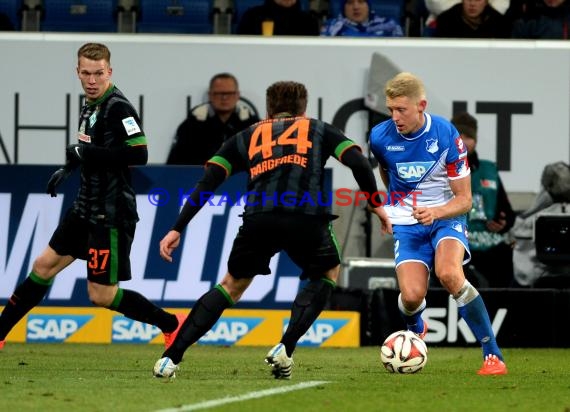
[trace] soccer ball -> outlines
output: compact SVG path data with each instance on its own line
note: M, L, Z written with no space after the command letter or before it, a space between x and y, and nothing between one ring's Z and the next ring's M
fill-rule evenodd
M423 369L427 362L427 347L423 340L418 337L415 333L407 330L402 330L393 333L385 339L381 347L381 360L385 368L392 373L400 373L404 374L415 373Z
M176 376L176 372L179 368L178 365L174 364L172 360L167 357L163 357L156 362L153 371L153 375L158 378L163 378L174 379Z

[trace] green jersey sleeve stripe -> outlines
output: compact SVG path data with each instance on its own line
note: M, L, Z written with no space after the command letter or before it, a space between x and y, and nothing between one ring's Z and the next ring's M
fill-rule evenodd
M232 172L232 165L224 158L220 156L214 156L206 162L208 163L206 164L211 163L216 164L222 167L226 170L227 176L230 176Z
M360 151L360 147L350 140L348 140L341 143L336 147L335 152L335 158L340 159L343 153L349 148L354 146L358 148Z
M139 136L134 138L133 138L126 141L126 144L130 146L143 145L147 145L147 143L146 136Z

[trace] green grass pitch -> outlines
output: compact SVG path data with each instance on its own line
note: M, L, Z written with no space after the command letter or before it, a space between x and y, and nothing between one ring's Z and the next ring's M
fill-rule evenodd
M0 353L0 411L82 411L87 412L156 411L166 409L177 411L205 410L210 411L343 411L511 411L570 412L570 349L504 349L509 372L506 376L479 376L475 373L482 363L480 350L476 347L460 348L430 347L427 366L421 372L411 375L390 374L381 366L378 347L346 348L298 348L294 356L295 366L291 381L274 380L263 360L268 347L238 347L194 346L187 351L176 379L169 381L152 377L152 367L163 351L161 346L152 345L28 344L7 343ZM278 394L275 389L314 381L324 381L315 386ZM253 399L243 399L244 395L268 390L269 395ZM203 402L220 400L230 398L227 404L209 407Z

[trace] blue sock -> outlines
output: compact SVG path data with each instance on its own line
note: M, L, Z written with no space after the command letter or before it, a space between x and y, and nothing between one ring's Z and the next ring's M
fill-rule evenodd
M504 360L502 354L497 344L495 336L493 332L489 316L482 298L474 287L470 283L466 281L464 285L461 289L458 297L453 297L457 300L459 314L465 321L481 345L484 359L488 354L495 354L500 360Z
M412 311L407 310L404 306L402 301L401 293L398 298L398 305L400 313L406 324L408 330L418 334L422 333L424 328L424 324L423 320L421 316L426 307L426 303L425 298L422 302L418 308Z

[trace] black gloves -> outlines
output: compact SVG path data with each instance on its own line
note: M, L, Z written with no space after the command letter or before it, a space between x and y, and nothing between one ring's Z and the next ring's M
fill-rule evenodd
M78 167L83 161L83 146L78 144L69 144L66 149L66 167L68 167L72 170Z
M83 162L83 147L78 144L69 144L66 149L66 161L65 165L54 172L47 183L46 193L51 195L51 197L57 197L56 189L64 180L68 178L71 173Z
M56 190L57 186L63 182L72 172L72 168L71 170L66 163L66 166L58 169L53 173L48 182L46 190L46 193L51 195L52 198L57 196Z

